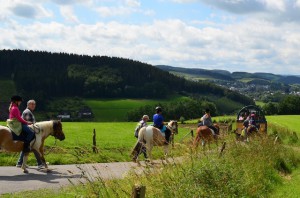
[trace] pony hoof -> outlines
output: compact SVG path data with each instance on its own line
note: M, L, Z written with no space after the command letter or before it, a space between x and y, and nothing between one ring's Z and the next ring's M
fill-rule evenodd
M29 173L27 169L25 169L24 168L23 173Z

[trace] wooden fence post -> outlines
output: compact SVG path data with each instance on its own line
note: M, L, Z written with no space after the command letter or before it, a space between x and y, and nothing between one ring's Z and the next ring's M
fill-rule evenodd
M131 198L145 198L146 188L145 186L140 185L136 185L132 187L132 193Z
M94 128L93 133L93 145L92 149L93 147L93 152L96 153L98 153L98 150L96 146L96 132Z
M192 137L194 137L194 134L192 129L191 132L190 132Z
M222 156L224 150L226 145L226 142L223 142L219 155L220 156Z

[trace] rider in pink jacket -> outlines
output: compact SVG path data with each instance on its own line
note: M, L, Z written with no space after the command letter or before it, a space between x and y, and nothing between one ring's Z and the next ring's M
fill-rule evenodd
M23 152L25 153L30 151L30 141L34 138L34 134L28 126L28 124L33 124L30 122L28 122L23 119L20 114L19 107L22 101L22 97L16 95L11 97L11 103L9 109L9 118L11 119L15 118L16 119L20 122L22 123L22 132L24 133L19 136L23 135L24 141L24 145Z

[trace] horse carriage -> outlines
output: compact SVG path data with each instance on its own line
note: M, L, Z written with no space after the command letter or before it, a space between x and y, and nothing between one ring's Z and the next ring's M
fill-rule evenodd
M261 108L255 105L244 106L237 114L236 123L236 133L239 137L242 133L244 128L244 122L247 118L248 116L253 115L254 115L257 131L258 133L265 134L267 131L267 122L264 113Z

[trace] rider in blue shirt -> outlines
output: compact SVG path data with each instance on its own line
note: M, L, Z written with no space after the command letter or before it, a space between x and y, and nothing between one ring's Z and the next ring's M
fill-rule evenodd
M153 126L161 130L162 128L163 130L164 123L164 119L162 115L162 108L158 106L155 110L156 110L156 114L154 114L153 119L154 124ZM165 132L166 144L168 144L171 133L171 131L166 127L166 128Z

